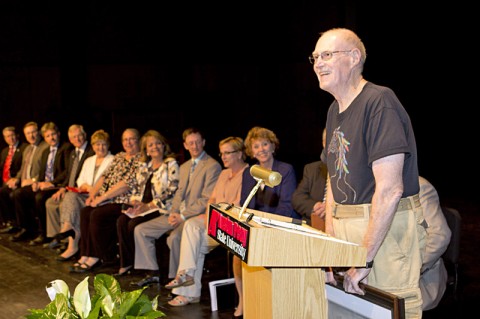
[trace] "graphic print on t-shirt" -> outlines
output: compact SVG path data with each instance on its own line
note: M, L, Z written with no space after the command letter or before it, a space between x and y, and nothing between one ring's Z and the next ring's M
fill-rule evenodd
M338 202L343 203L347 201L348 197L346 192L341 189L348 188L351 190L354 195L353 202L355 202L356 198L356 192L351 185L350 186L347 180L347 175L349 174L348 163L346 157L347 152L349 152L349 147L350 143L344 135L339 126L334 131L330 142L328 146L328 153L334 154L335 158L335 171L334 175L330 176L331 181L331 187L336 187L341 193L345 195L345 199Z

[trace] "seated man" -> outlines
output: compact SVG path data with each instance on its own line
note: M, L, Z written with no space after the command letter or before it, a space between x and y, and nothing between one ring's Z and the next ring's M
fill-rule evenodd
M13 205L10 199L10 195L14 188L16 188L19 181L17 178L21 168L24 150L29 145L26 143L21 143L14 126L8 126L3 129L3 136L7 146L0 152L0 168L2 171L2 178L0 182L1 189L0 187L1 198L6 198L6 201L0 201L0 221L5 228L0 229L0 233L8 233L12 232L15 224L13 213Z
M302 179L292 195L292 205L296 212L298 212L308 224L323 231L325 230L325 194L328 170L326 164L319 160L305 165ZM326 138L326 129L324 129L322 135L322 144L325 148Z
M39 178L30 185L22 187L14 193L15 210L17 217L17 222L21 230L9 239L13 241L22 241L36 234L38 236L30 242L29 245L38 245L47 242L46 233L46 218L45 203L48 198L56 192L56 187L65 179L68 162L67 154L70 153L72 146L69 142L60 143L60 132L56 124L52 122L48 122L42 126L41 131L45 141L49 145L41 154Z
M185 220L201 214L205 214L208 201L222 169L220 164L204 150L206 141L201 131L195 128L187 128L183 133L183 145L192 158L180 165L180 175L178 189L175 194L170 211L166 214L136 226L134 231L135 249L134 268L147 271L146 277L139 281L130 283L134 286L143 286L159 282L159 267L157 263L155 241L168 231L172 230L167 240L167 244L170 249L170 253L168 277L172 279L176 277L179 264L181 237Z
M441 208L438 194L434 187L424 178L419 175L420 190L419 195L424 217L428 225L426 229L427 234L426 241L426 250L423 257L423 264L421 269L420 286L423 301L422 308L423 311L435 308L441 300L446 289L448 275L441 256L446 250L451 238L451 232Z

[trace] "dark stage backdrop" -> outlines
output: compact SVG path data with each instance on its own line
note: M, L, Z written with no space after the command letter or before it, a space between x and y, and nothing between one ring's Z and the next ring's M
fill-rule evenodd
M0 0L0 127L14 125L20 130L27 121L35 120L41 125L47 121L54 121L61 127L63 137L67 139L67 127L74 123L83 124L90 135L97 129L106 129L112 136L112 152L120 151L120 134L126 127L135 127L142 133L149 129L157 129L168 137L174 150L183 158L181 133L187 126L198 126L206 132L208 153L218 154L218 141L230 135L245 136L253 125L265 126L276 132L281 143L277 157L294 165L300 179L304 164L319 158L321 147L321 133L332 96L321 90L307 58L314 48L319 32L335 27L347 27L356 31L365 42L368 56L364 74L367 80L391 87L397 94L412 118L418 144L420 173L431 181L443 196L471 196L476 189L466 185L478 180L478 171L470 159L479 136L470 133L474 117L468 114L476 107L467 95L473 91L460 73L469 70L463 64L476 55L471 46L462 44L459 39L468 36L461 24L468 24L470 8L459 5L421 7L404 1L377 6L357 1L323 1L303 0L267 3L260 1L210 1L164 5L153 0L147 4L140 1L123 4L113 1L87 1L67 4L62 1L6 1Z

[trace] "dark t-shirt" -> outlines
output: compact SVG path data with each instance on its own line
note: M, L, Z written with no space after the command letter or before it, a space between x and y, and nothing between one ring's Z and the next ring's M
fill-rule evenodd
M391 89L367 82L362 91L345 111L340 114L337 101L332 102L327 117L327 147L323 150L322 157L327 163L335 202L343 204L356 204L371 203L375 188L375 182L372 167L374 161L387 156L401 153L405 153L403 173L404 192L402 198L419 193L416 141L410 119L406 111L394 93Z

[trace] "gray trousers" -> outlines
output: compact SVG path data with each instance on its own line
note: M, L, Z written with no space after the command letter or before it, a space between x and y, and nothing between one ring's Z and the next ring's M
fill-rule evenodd
M65 222L69 222L76 233L80 233L80 210L86 206L85 203L88 194L81 194L73 192L66 192L64 198L59 201L55 201L50 197L46 202L46 215L47 237L53 237L60 232L62 224Z
M156 250L155 241L167 232L172 230L167 240L167 243L170 249L169 270L169 278L174 278L177 272L180 255L180 243L184 222L182 223L174 229L168 224L168 215L163 215L156 218L136 226L134 231L135 247L134 269L158 270L159 268L156 256Z

